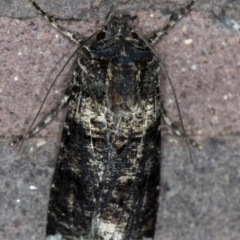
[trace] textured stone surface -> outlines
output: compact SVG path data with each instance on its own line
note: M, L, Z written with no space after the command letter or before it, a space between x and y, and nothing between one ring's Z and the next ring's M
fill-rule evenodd
M240 37L239 30L240 26L239 5L236 1L221 1L200 1L194 8L192 12L178 23L155 47L156 51L165 64L176 91L186 129L189 134L203 145L203 151L192 149L196 165L191 164L184 141L175 137L163 126L164 142L162 146L162 194L160 200L159 214L155 239L188 240L210 240L214 239L225 240L240 239L240 208L239 204L240 192L240 166L239 162L240 150L239 131L240 93ZM64 118L64 111L60 112L54 122L34 138L26 141L20 153L16 157L17 147L9 148L6 143L14 136L25 132L31 123L52 81L76 47L50 26L38 15L37 17L24 20L0 17L0 38L1 42L0 67L0 132L1 142L0 159L1 163L0 182L1 199L0 204L0 239L10 240L15 239L44 239L48 195ZM49 12L61 18L83 18L80 22L59 21L69 29L77 31L84 36L88 36L101 27L108 12L107 1L94 1L84 10L84 0L77 10L74 1L63 1L58 4L48 1L39 1L42 7L49 2L45 9ZM167 21L168 12L179 7L162 0L160 4L155 1L139 1L132 5L127 1L120 1L117 9L129 9L128 14L138 17L131 22L145 36L158 29ZM56 104L60 100L69 81L75 65L74 60L66 69L53 88L39 118L42 119ZM37 15L26 1L0 1L0 15L25 18ZM162 87L163 100L167 111L179 126L179 120L169 83L163 80ZM179 5L187 1L178 1Z

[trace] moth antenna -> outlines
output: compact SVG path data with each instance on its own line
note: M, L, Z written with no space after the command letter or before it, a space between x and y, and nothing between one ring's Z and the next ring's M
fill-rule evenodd
M181 125L183 132L184 137L186 141L189 154L190 158L192 163L194 163L192 156L191 150L188 137L187 136L184 125L182 119L181 111L180 110L179 105L176 94L174 87L170 78L162 61L161 62L161 58L160 60L159 58L161 66L164 72L166 77L170 84L174 97L175 102L176 104L179 117Z
M83 42L78 47L69 58L60 71L57 75L54 80L50 86L50 87L44 98L40 107L32 123L28 129L28 130L22 139L19 147L17 153L19 153L25 140L25 139L29 137L29 134L33 126L36 121L37 117L38 117L49 94L52 88L63 71L68 64L74 56L86 43L87 42L93 37L99 33L102 29L97 32L93 34L89 37Z
M169 82L174 95L174 97L177 107L178 114L180 119L181 126L183 131L183 134L187 144L188 150L190 157L192 164L193 162L193 160L191 151L189 142L189 138L187 136L182 119L181 111L180 110L176 95L173 85L169 76L167 72L165 67L164 67L163 63L156 53L155 51L146 39L140 34L136 32L137 34L146 44L154 53L156 57L159 61L162 68L166 77ZM200 147L197 143L193 142L193 145L201 149L201 145ZM163 116L164 114L163 110L160 106L161 115Z

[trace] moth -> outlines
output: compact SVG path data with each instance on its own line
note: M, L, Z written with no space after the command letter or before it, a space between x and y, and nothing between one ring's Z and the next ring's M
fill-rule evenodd
M185 7L171 16L168 24L162 29L154 33L148 38L143 37L134 29L129 26L121 14L111 13L108 20L108 24L88 39L82 39L78 34L69 32L57 24L53 17L48 16L38 5L34 0L30 0L33 6L49 21L51 25L81 47L81 54L77 61L77 67L74 72L72 79L61 102L41 124L29 131L26 137L30 137L51 121L61 107L68 104L68 110L62 135L61 145L51 188L47 221L46 240L148 240L153 239L158 205L158 200L160 185L160 123L161 117L166 124L170 126L176 135L186 137L173 125L163 109L159 93L160 80L157 73L163 66L152 46L179 20L186 14L197 0L193 0Z

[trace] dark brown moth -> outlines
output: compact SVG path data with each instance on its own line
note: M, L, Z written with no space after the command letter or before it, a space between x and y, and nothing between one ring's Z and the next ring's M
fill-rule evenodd
M40 125L29 132L28 137L34 134L51 121L58 111L63 105L68 104L68 111L63 131L61 145L52 184L49 203L46 236L46 240L148 240L153 239L157 212L160 181L160 118L172 128L175 134L183 136L181 132L173 126L169 118L162 107L159 91L160 81L157 74L162 65L151 46L165 34L191 7L198 0L192 0L187 6L171 16L170 21L163 29L155 33L149 38L144 38L128 25L121 14L110 14L107 26L97 32L90 41L86 41L76 34L67 31L61 27L39 7L35 1L30 0L34 7L57 29L77 44L81 45L82 52L78 59L78 65L73 74L72 80L62 100L53 112Z

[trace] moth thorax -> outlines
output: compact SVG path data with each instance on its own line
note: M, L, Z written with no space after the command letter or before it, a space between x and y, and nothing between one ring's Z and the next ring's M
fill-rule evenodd
M131 112L136 104L137 100L137 78L136 80L137 72L137 68L134 61L130 58L126 56L118 56L120 57L113 58L111 62L109 72L108 70L109 84L109 99L112 111L116 112Z

